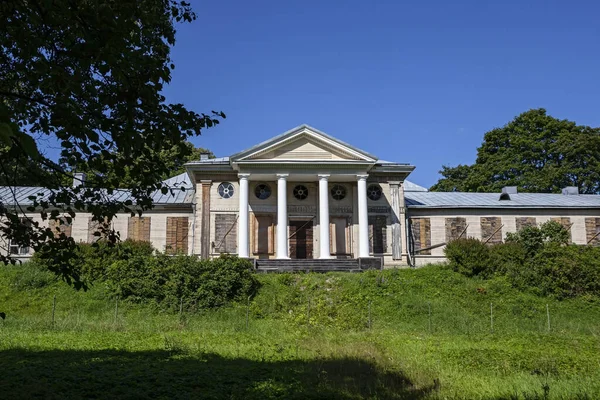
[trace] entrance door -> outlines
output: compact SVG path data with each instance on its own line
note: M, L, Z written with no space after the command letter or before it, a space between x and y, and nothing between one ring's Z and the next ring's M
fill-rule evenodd
M313 259L313 222L304 220L305 221L289 221L289 233L290 237L289 241L290 247L290 258L295 259Z

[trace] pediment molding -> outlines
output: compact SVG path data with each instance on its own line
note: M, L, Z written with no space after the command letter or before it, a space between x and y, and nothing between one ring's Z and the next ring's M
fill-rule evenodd
M355 148L313 128L304 125L260 144L252 148L236 154L231 157L232 163L252 163L309 162L355 162L373 164L377 161L377 158L361 150Z

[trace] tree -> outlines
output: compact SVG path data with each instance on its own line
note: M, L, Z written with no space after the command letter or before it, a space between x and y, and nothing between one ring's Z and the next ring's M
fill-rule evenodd
M444 166L440 172L443 177L429 190L436 191L499 192L503 186L518 186L520 191L529 192L558 193L566 186L578 186L581 193L593 194L600 193L600 129L577 125L574 121L560 120L547 115L545 109L534 109L523 113L503 127L494 129L486 133L482 145L478 149L476 162L472 165Z
M104 225L118 212L140 213L152 207L151 195L155 190L170 191L160 182L172 167L162 162L165 151L184 156L189 152L188 138L217 123L226 116L221 112L201 114L188 110L181 104L168 104L161 91L170 82L173 66L169 51L175 42L175 23L195 21L196 16L187 2L176 0L10 0L0 3L0 66L0 143L9 148L10 159L0 164L2 181L13 185L19 183L9 165L24 167L33 164L45 172L43 183L49 193L31 198L34 205L26 210L39 212L42 218L69 224L77 212L90 212L103 231L97 233L111 241L117 241L117 234ZM75 243L57 230L49 229L34 221L24 223L21 217L25 210L0 203L0 233L17 244L54 255L57 274L78 288L85 287L78 274L65 261L74 254ZM96 176L103 190L93 184L75 187L61 185L65 177L71 178L70 171L83 165ZM56 164L37 149L41 141L57 142L64 165ZM128 190L129 196L114 196L121 184L121 173L126 169L137 185ZM9 257L0 254L0 262L12 262Z
M191 142L186 142L184 150L178 147L173 147L169 149L163 149L158 155L165 170L159 179L164 180L185 172L184 165L188 162L200 159L202 154L208 154L209 158L214 158L213 153L206 149L194 146ZM90 184L94 186L101 186L106 176L97 174L96 171L90 170L86 163L79 163L73 168L68 160L61 159L60 164L64 166L65 170L70 170L74 173L77 172L82 172L86 174L86 184ZM131 188L139 186L139 177L131 173L130 167L126 166L120 171L111 170L109 173L114 176L115 180L119 180L119 188ZM71 185L72 181L69 173L63 180L63 185Z

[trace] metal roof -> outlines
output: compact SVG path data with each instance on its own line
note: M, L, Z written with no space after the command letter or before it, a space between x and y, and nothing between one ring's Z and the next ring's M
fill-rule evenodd
M424 187L407 180L405 180L403 184L405 193L406 192L426 192L429 190L428 189Z
M411 208L600 208L600 195L575 195L528 193L510 194L510 200L500 200L500 193L475 193L453 192L408 192L405 196L407 206Z
M229 157L217 157L219 158L215 158L203 160L196 160L188 162L184 165L194 165L221 164L229 164Z
M159 189L151 194L154 205L168 205L192 203L194 195L193 187L186 173L167 179L163 182L174 191L172 195L169 191L164 195ZM37 196L38 200L48 198L52 192L50 189L39 187L18 187L0 186L0 203L8 205L13 205L18 204L22 206L29 206L34 202L28 197ZM113 201L124 201L131 198L131 192L126 189L116 189L112 195L105 195ZM101 191L106 193L106 189L98 189Z

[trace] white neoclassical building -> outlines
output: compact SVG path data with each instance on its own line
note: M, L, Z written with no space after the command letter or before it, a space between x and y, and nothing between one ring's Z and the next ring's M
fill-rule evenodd
M382 161L376 157L306 125L302 125L287 132L229 157L200 160L186 165L192 183L196 188L195 200L196 205L195 232L200 238L195 244L195 252L203 257L209 257L225 252L237 253L240 257L287 259L317 259L385 257L388 262L406 262L407 242L403 183L415 166Z
M577 244L600 245L600 196L579 194L577 188L565 188L562 194L519 193L516 187L507 187L500 193L447 193L431 192L406 180L415 167L409 164L384 161L307 125L303 125L229 157L205 158L186 164L186 173L167 180L166 184L174 188L186 188L167 195L157 192L154 197L155 208L138 218L121 213L111 222L122 238L149 241L160 251L185 253L209 259L225 253L251 258L261 263L290 263L282 260L313 260L305 263L335 263L339 260L354 261L367 266L401 266L443 261L445 244L459 237L475 237L487 243L503 241L507 232L514 232L524 227L555 219L569 230L572 242ZM96 226L87 213L79 213L70 225L60 227L63 232L81 242L97 241ZM30 203L29 196L42 192L44 188L0 187L0 204L9 207L25 206ZM0 237L0 249L24 260L32 255L30 249L16 246ZM32 213L28 217L39 220L39 214Z

